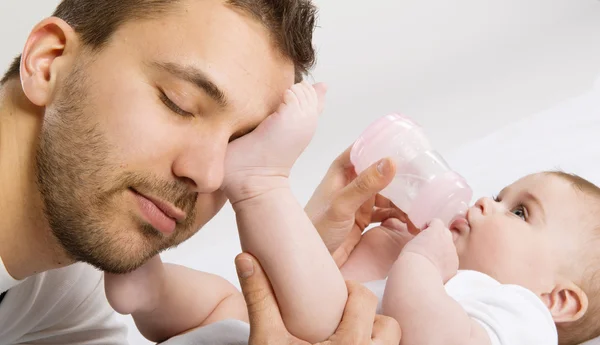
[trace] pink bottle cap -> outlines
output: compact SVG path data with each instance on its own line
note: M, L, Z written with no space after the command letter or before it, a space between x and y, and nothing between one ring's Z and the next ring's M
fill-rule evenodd
M382 117L372 123L366 128L352 147L350 155L350 159L354 166L357 174L358 174L380 159L384 158L386 156L383 151L378 155L364 155L363 152L367 147L373 147L374 143L378 139L385 141L389 139L389 135L390 133L394 134L397 130L394 126L402 125L416 128L420 128L420 126L408 117L394 113ZM389 148L389 143L383 146Z

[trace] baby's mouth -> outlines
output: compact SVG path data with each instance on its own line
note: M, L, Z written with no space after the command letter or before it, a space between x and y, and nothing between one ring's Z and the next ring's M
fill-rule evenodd
M453 237L454 242L455 241L459 238L457 237L463 236L470 232L470 226L468 220L465 218L462 217L455 219L451 224L449 228L452 233Z

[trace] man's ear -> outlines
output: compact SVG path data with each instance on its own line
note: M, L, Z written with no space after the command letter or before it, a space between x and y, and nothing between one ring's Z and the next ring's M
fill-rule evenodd
M20 74L23 91L28 99L37 106L42 107L47 105L52 96L56 85L57 75L64 67L64 57L68 54L72 54L75 48L78 44L78 38L72 27L62 20L56 17L50 17L42 21L35 26L28 38L21 57Z
M557 284L551 292L542 294L542 299L551 313L553 318L556 323L564 323L577 321L585 314L588 308L588 298L585 292L578 286L572 282Z

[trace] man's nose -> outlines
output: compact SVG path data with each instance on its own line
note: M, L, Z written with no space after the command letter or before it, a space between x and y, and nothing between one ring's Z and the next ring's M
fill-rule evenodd
M207 140L200 140L191 144L184 150L179 155L173 165L173 172L178 178L187 182L192 190L198 193L211 193L217 191L222 184L224 176L224 167L226 150L228 143L228 138L218 139L214 136Z

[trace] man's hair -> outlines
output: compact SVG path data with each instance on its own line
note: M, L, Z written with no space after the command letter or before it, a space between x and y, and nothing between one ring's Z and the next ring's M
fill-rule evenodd
M294 63L296 82L302 81L303 77L313 66L315 62L315 53L312 43L313 32L315 28L317 8L309 0L225 0L225 4L245 12L264 25L270 33L274 43L281 53ZM83 44L95 50L101 49L109 40L115 31L128 21L139 19L150 19L174 10L183 0L63 0L52 15L66 21L78 33ZM19 77L21 56L18 56L13 62L0 82L1 85L10 79Z
M593 207L593 214L597 214L597 219L592 219L590 230L590 236L586 242L586 248L581 248L581 254L574 259L580 261L576 264L582 268L583 276L581 281L577 282L588 297L588 308L584 316L576 322L561 324L557 325L560 345L577 345L600 336L600 255L598 249L600 242L600 198L600 188L591 182L577 175L558 171L552 171L547 173L565 180L571 184L575 190L590 198L591 200L588 206Z

